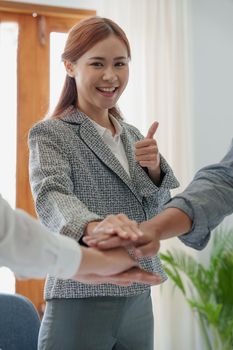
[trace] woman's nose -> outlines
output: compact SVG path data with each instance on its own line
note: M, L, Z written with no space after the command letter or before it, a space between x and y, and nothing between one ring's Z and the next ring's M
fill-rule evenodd
M107 68L104 72L103 76L103 80L113 82L117 81L118 79L116 72L115 73L114 69L110 68L108 70Z

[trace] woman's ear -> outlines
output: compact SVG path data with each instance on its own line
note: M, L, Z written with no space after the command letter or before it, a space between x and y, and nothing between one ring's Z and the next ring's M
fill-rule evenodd
M67 60L64 60L64 64L66 71L68 75L68 76L73 78L75 76L74 69L74 64L71 62Z

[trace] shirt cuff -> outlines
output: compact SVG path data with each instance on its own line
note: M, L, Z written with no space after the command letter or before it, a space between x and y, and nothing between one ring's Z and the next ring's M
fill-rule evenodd
M175 197L168 202L164 207L164 209L171 208L176 208L181 210L190 217L193 222L191 230L189 232L178 237L184 244L195 249L200 250L204 248L207 244L210 238L210 230L208 226L208 221L205 214L204 210L194 201L191 203L186 199L179 197Z
M53 236L59 239L59 243L57 255L57 260L55 265L53 269L53 271L48 271L50 275L56 276L64 279L73 277L79 268L82 257L82 252L80 247L78 243L74 240L68 237L61 235L57 236Z

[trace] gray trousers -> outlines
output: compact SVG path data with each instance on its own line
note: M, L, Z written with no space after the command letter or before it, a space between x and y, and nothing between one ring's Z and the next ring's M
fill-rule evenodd
M140 295L131 297L99 297L79 299L54 299L47 302L39 336L38 350L153 350L153 332L154 334L152 305L149 291Z

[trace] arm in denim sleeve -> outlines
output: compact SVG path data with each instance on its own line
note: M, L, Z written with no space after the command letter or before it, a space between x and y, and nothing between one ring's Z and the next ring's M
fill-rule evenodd
M165 208L170 208L174 207L179 209L186 213L193 221L192 231L179 237L185 244L196 249L203 249L207 243L210 237L210 233L224 218L224 217L233 213L233 139L228 153L225 156L219 163L208 166L198 171L190 185L186 189L186 190L169 201Z

